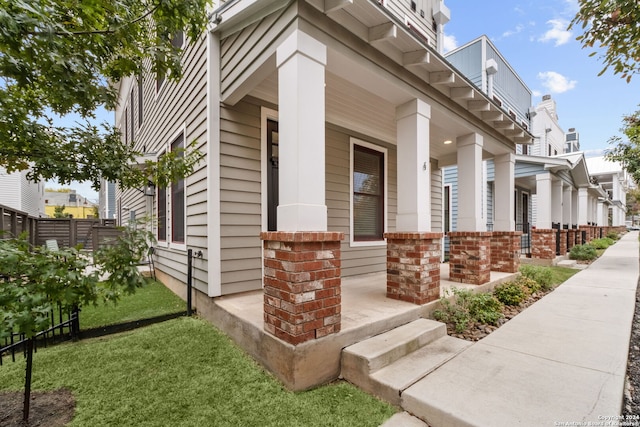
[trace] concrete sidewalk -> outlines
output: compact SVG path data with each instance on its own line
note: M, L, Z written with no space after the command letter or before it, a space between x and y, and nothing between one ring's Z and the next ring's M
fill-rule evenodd
M629 232L589 267L575 275L551 293L481 341L473 345L402 393L401 404L405 410L423 419L432 427L453 426L533 426L584 425L591 421L603 425L621 412L628 351L639 271L638 232Z

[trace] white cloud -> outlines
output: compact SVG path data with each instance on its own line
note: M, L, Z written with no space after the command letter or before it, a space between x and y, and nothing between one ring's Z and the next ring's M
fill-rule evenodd
M513 35L517 34L523 31L525 27L521 24L519 24L512 30L508 30L504 32L501 36L503 38L509 37Z
M458 43L454 35L446 35L445 33L443 40L443 48L445 53L455 49L458 47Z
M577 81L568 79L564 76L556 72L552 71L547 71L538 73L537 78L542 81L542 86L548 89L552 93L562 93L572 89L577 85Z
M553 19L546 22L552 27L537 40L543 42L554 41L556 47L567 43L571 39L572 33L566 30L569 22L563 19Z

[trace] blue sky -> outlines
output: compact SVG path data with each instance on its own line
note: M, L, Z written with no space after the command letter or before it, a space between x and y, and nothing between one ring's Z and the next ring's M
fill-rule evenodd
M581 148L587 157L598 155L609 146L608 141L614 135L621 135L622 117L640 109L640 75L636 75L630 83L609 71L597 77L604 66L598 55L589 58L590 50L582 48L576 37L581 34L580 27L567 31L567 26L578 10L577 0L496 1L446 0L445 3L451 12L451 20L445 27L445 49L449 50L462 45L484 34L490 39L533 93L533 105L540 102L542 95L551 94L556 103L560 126L566 131L574 126L579 133Z

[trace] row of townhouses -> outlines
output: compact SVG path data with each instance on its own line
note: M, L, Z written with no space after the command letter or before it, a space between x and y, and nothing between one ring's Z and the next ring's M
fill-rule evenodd
M621 170L590 178L587 159L577 149L577 132L564 133L558 123L554 100L547 96L533 109L531 91L485 36L444 55L443 48L444 27L451 15L443 0L227 0L210 12L210 28L195 41L176 34L172 39L183 48L183 77L178 83L150 73L118 81L119 98L116 120L124 139L152 158L195 142L205 158L190 177L154 192L116 189L116 214L122 224L143 216L152 216L157 245L154 256L158 279L184 297L187 278L192 277L197 310L213 320L292 389L304 389L338 376L339 360L325 338L341 331L342 291L352 277L386 277L386 297L421 305L439 298L441 260L449 261L450 280L474 284L486 283L491 271L517 272L523 248L529 247L529 257L550 261L570 247L624 224L625 184ZM216 304L227 296L250 292L264 293L263 303L252 308L259 333L237 323ZM202 255L193 260L192 276L187 271L188 249Z

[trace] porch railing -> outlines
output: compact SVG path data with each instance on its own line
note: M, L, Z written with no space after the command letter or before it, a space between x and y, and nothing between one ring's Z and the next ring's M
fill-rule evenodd
M525 255L530 258L531 254L531 242L530 223L516 223L516 231L522 231L521 240L521 254Z

